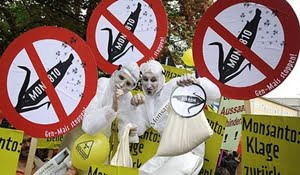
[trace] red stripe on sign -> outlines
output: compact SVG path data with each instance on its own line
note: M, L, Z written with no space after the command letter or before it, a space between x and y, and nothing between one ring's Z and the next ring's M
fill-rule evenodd
M144 45L144 43L139 40L135 35L125 28L124 24L123 24L111 13L107 10L106 9L103 13L103 17L104 15L109 22L120 32L125 35L128 40L146 57L151 55L149 48L146 48L148 47Z
M32 44L28 44L26 47L26 50L32 63L34 68L36 71L38 76L41 81L46 86L45 90L48 97L56 113L56 114L60 121L65 118L67 117L67 115L59 98L56 92L54 87L48 77L48 75L42 63L40 58L33 45Z
M252 64L261 72L267 77L271 77L274 71L274 69L249 48L245 45L243 44L229 31L217 21L214 19L209 19L209 22L207 21L209 24L210 22L210 27L217 33L233 47L242 52L240 53Z

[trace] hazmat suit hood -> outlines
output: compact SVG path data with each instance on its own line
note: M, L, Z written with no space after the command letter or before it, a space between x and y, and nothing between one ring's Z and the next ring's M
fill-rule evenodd
M157 95L162 89L165 83L164 69L162 65L157 61L153 60L151 60L147 62L142 64L140 68L142 76L149 75L153 76L157 78L158 83L153 95ZM142 82L142 88L145 93L147 90L145 86L145 84L143 84L143 79ZM148 95L147 93L144 95Z
M135 88L139 79L140 75L140 71L137 63L133 62L129 63L125 63L127 64L120 65L118 70L114 71L110 79L109 84L110 89L114 91L116 88L120 88L120 83L123 86L128 86L123 89L124 91L124 93L126 93L131 90ZM127 84L129 81L130 85L126 84L127 81ZM122 77L120 78L119 76L121 75ZM123 82L125 84L122 84Z

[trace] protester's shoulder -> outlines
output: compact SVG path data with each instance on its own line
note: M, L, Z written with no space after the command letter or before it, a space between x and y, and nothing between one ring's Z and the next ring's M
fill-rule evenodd
M109 82L110 78L102 77L98 79L98 85L102 84L100 83L105 83L105 84Z
M97 86L97 91L99 91L100 89L101 92L105 90L106 89L108 84L109 84L109 78L102 77L98 79Z

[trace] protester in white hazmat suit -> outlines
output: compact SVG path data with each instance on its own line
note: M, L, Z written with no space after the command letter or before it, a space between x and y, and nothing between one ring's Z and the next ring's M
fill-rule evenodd
M88 106L85 110L84 118L82 124L82 130L80 126L76 128L69 133L63 142L63 148L67 147L71 150L75 141L85 132L91 135L95 134L98 132L103 132L108 139L111 133L110 134L111 125L114 119L118 117L122 116L122 112L128 111L129 104L132 97L131 93L127 93L136 87L138 80L139 82L140 71L138 65L135 63L128 63L118 67L119 69L113 72L111 78L105 78L103 77L98 79L98 82L96 94ZM130 138L136 139L137 135L137 129L135 125L130 131ZM70 171L77 173L77 171L74 167L70 167ZM69 173L71 175L75 173Z
M127 115L130 110L130 100L132 97L131 93L127 93L136 87L138 80L139 82L140 71L138 65L135 63L128 63L130 64L125 64L112 74L111 78L100 78L98 81L98 85L97 92L95 96L85 111L85 114L82 125L82 129L88 134L92 135L100 131L102 132L109 138L111 130L111 124L116 117L129 117ZM134 126L131 130L131 135L136 136L136 127Z
M163 110L168 103L173 89L177 84L183 86L191 85L193 83L198 83L203 87L207 95L207 99L215 100L220 97L220 93L219 88L206 78L200 78L196 79L191 75L185 75L179 78L175 78L166 83L165 82L164 70L161 64L154 60L148 62L143 64L140 67L142 75L141 84L145 95L139 94L135 95L131 101L132 106L137 106L135 117L129 118L124 122L130 122L136 124L138 127L138 135L142 135L148 128L152 127L162 135L167 122L168 115L167 110ZM187 174L198 175L198 174L202 167L204 159L205 145L203 143L193 150L185 154L177 156L169 157L155 156L145 163L140 169L140 175L180 175ZM159 113L163 113L161 118L158 121L155 117Z

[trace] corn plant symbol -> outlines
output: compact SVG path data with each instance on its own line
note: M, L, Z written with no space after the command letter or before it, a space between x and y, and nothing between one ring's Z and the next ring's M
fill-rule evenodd
M35 110L45 105L47 105L48 109L51 103L49 101L41 104L39 104L46 96L45 87L41 80L37 80L32 86L28 88L28 85L30 81L30 78L31 70L24 66L17 66L21 69L25 70L26 72L26 76L22 86L18 95L18 99L17 104L14 109L19 113ZM53 67L48 71L47 70L48 77L52 77L51 79L49 78L54 87L56 87L63 78L67 70L70 66L71 65L74 58L73 54L70 54L69 58L64 62L60 62ZM51 76L51 75L55 75L56 76Z
M127 46L129 41L127 39L125 35L120 32L118 34L114 41L113 42L113 37L112 30L109 28L103 28L102 31L108 31L109 36L108 43L107 51L108 55L108 62L113 63L119 59L129 51L129 49L133 49L134 46L132 45L125 50L126 46ZM135 30L138 22L140 11L141 13L141 4L139 3L138 2L136 10L133 12L131 12L130 16L129 16L124 24L125 28L134 33Z
M243 71L248 67L251 72L251 63L248 63L241 68L240 68L245 59L241 54L241 51L238 50L232 47L224 61L224 53L222 44L219 42L214 42L209 44L210 45L217 45L219 49L218 72L219 70L219 81L225 84L226 83L236 77ZM254 41L256 35L259 22L261 18L261 10L257 9L254 18L249 22L248 20L247 23L243 29L238 36L237 39L249 48L251 48L252 45Z
M200 105L205 103L205 99L204 99L198 95L197 96L196 92L193 93L194 96L184 95L176 95L171 98L174 98L180 101L187 103L194 104L188 108L188 113L190 113L190 110L193 108L200 106Z

